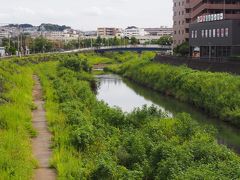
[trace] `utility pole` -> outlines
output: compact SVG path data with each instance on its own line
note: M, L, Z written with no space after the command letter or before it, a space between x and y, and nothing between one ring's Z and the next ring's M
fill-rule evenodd
M80 49L80 32L78 35L78 49Z
M21 52L21 56L23 54L22 50L23 52L23 41L22 32L20 35L21 40L20 38L20 43L21 47L20 45Z
M19 37L20 32L19 27L19 23L18 25L18 36L17 34L18 38L18 49L17 47L18 51L18 56L20 56L20 54L19 51L20 53L19 46L20 46Z
M10 42L11 44L10 39L10 33L8 33L8 42L9 40L8 44L9 43L8 45L9 51L11 46Z

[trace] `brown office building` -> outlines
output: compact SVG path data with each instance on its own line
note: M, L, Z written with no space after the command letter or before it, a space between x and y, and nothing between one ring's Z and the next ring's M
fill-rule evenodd
M176 46L181 44L184 42L189 40L189 24L191 19L190 14L190 4L189 0L173 0L174 5L173 10L174 15L173 16L173 46L176 47Z
M173 16L174 24L174 46L178 45L185 41L189 41L191 48L191 55L196 56L207 57L213 57L234 56L240 53L240 41L239 37L240 27L240 0L174 0L174 18Z

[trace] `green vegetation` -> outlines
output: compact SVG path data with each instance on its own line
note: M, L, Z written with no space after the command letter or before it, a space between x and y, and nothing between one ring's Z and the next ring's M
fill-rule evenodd
M218 144L215 138L215 131L210 127L202 127L184 113L172 118L167 117L165 113L153 106L135 109L132 113L125 113L117 108L111 108L103 102L96 99L95 90L95 80L91 69L94 64L105 64L118 63L108 69L117 72L155 89L177 97L184 101L189 101L198 106L203 103L207 110L217 116L229 117L239 119L238 109L239 105L239 93L235 92L239 85L239 77L232 76L227 74L201 72L181 67L175 67L148 62L154 57L154 53L146 52L140 55L136 53L106 53L104 57L93 53L81 54L47 55L31 56L23 58L15 58L0 63L0 179L31 179L33 170L36 165L31 154L30 138L36 134L31 125L31 111L34 107L32 103L32 89L33 85L32 74L35 73L39 75L43 89L49 127L53 135L53 156L51 165L57 169L59 179L124 179L128 180L145 179L240 179L240 157L224 146Z
M63 31L67 29L71 29L71 27L64 25L60 26L62 25L52 24L47 23L49 24L44 24L44 23L40 25L39 30L52 31Z
M88 72L89 67L85 68L84 59L79 58L75 64L68 59L63 59L59 62L48 62L37 65L36 70L40 76L44 91L46 101L47 117L49 122L50 128L54 135L54 140L53 144L54 152L52 164L58 171L59 179L236 179L240 178L240 161L239 157L225 147L217 144L214 136L214 132L211 128L205 129L202 128L186 114L181 114L174 118L169 118L162 112L155 107L145 107L135 110L131 113L127 114L123 113L120 109L108 107L105 103L98 101L92 90L89 82L93 77Z
M190 52L189 51L189 43L187 42L185 42L181 44L174 48L174 50L173 50L175 55L182 56L188 56Z
M128 61L131 60L131 61L136 60L153 60L156 55L156 53L155 52L151 52L145 51L147 52L142 52L141 54L133 52L126 52L122 53L116 52L106 52L103 57L108 57L106 58L112 59L112 63L123 63ZM99 58L102 56L98 57L100 56L97 57Z
M30 138L36 134L32 128L31 117L31 111L33 107L32 100L32 89L33 85L32 76L32 70L27 67L21 67L11 62L4 62L0 62L0 179L9 180L20 179L24 180L31 179L33 170L36 164L32 157L30 139Z
M129 61L123 64L110 67L108 69L117 73L119 73L137 82L153 89L161 92L167 95L173 96L182 101L191 103L197 107L202 109L210 115L210 116L219 118L224 121L227 121L235 125L240 126L240 77L232 75L225 73L215 73L200 71L193 70L185 67L177 67L169 65L161 64L148 61L142 61L140 59L138 60Z
M157 40L151 40L150 42L146 42L146 44L151 44L166 45L172 45L173 41L173 40L172 36L164 35L166 36L163 36Z

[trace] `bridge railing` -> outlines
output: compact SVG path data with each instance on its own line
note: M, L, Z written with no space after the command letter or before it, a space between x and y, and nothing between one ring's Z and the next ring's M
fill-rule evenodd
M119 46L107 46L96 48L99 49L115 49L126 48L130 48L128 49L133 48L152 48L167 49L171 49L171 46L163 45L123 45Z
M156 49L171 50L171 46L163 45L123 45L121 46L112 46L96 47L84 48L71 50L67 51L59 52L55 52L39 53L35 53L38 54L62 54L71 53L84 52L100 50L118 49L124 49L143 48L147 48L151 49L152 48ZM13 57L18 57L15 55L11 56L8 56L0 57L0 59L3 59ZM28 55L21 55L24 56L30 56ZM33 55L35 54L31 54L29 55Z

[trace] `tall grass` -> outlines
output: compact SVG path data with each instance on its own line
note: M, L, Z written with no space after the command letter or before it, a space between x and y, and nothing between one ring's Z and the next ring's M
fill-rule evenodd
M33 106L32 101L32 86L33 88L32 72L31 68L25 67L21 67L11 62L0 62L0 75L3 80L3 90L1 94L7 100L2 104L0 106L0 179L31 179L32 177L33 170L36 165L32 155L31 144L31 138L35 133L32 127L31 116L31 111Z

